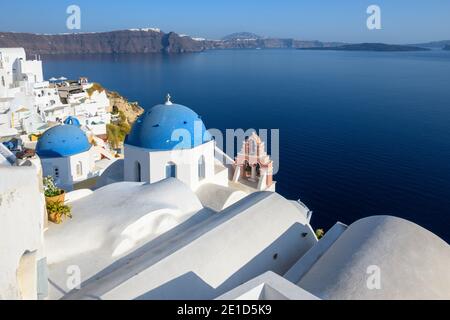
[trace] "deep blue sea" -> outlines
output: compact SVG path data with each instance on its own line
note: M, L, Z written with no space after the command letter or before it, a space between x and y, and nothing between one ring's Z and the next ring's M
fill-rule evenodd
M280 170L275 177L278 192L290 199L302 199L314 212L312 222L314 228L329 228L337 221L349 224L362 217L379 214L390 214L408 219L430 230L450 243L450 51L408 52L401 53L282 50L223 50L181 55L100 55L43 57L45 78L64 76L70 78L85 76L147 107L163 102L166 93L170 92L174 102L186 105L201 115L208 128L280 129Z

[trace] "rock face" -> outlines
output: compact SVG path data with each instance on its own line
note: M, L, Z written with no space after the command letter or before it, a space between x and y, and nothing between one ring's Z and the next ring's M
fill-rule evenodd
M182 37L175 33L167 33L151 30L123 30L110 32L96 33L62 34L58 35L42 35L27 33L10 33L0 32L0 47L23 47L28 54L79 54L102 53L108 54L115 53L159 53L163 52L170 53L197 52L205 49L202 42L196 41L189 37Z
M175 53L198 52L209 49L237 49L242 48L246 49L265 48L303 48L336 46L342 43L325 43L317 41L303 41L292 39L264 38L248 33L240 33L228 36L225 40L204 40L194 39L188 36L181 36L173 32L166 33L152 29L135 29L97 33L83 33L47 35L24 33L0 32L0 47L23 47L28 55L43 54L94 54L147 53Z
M126 118L128 123L132 125L138 116L143 113L144 109L139 106L137 102L130 102L125 98L116 92L106 90L106 92L110 102L110 107L107 112L119 111L123 112Z

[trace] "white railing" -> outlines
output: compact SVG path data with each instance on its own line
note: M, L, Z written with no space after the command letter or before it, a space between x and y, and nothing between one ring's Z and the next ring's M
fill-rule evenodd
M313 211L308 208L299 198L297 201L298 204L306 210L307 214L307 220L310 221Z

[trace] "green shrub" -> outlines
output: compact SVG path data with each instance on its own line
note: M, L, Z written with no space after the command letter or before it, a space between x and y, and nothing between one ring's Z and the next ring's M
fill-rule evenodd
M47 212L51 221L58 224L62 222L63 217L72 218L71 210L70 206L66 205L62 202L55 202L51 203L48 203L46 207L47 207Z
M315 233L317 238L320 239L324 236L325 233L323 229L316 229Z
M129 124L125 115L122 111L118 111L119 115L119 121L115 124L107 124L106 128L108 141L111 146L111 147L115 149L119 147L121 143L125 140L126 135L130 132L131 128L130 124Z

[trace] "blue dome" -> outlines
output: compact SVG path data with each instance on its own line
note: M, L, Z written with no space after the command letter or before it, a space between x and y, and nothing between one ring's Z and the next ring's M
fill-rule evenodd
M199 115L187 107L179 104L172 104L169 99L166 104L159 104L146 111L136 120L131 131L125 140L126 144L149 149L160 150L185 149L192 148L211 140L211 137L207 131Z
M61 157L65 157L88 151L91 146L84 132L78 127L74 125L60 125L51 128L44 132L37 142L36 153L42 158Z

